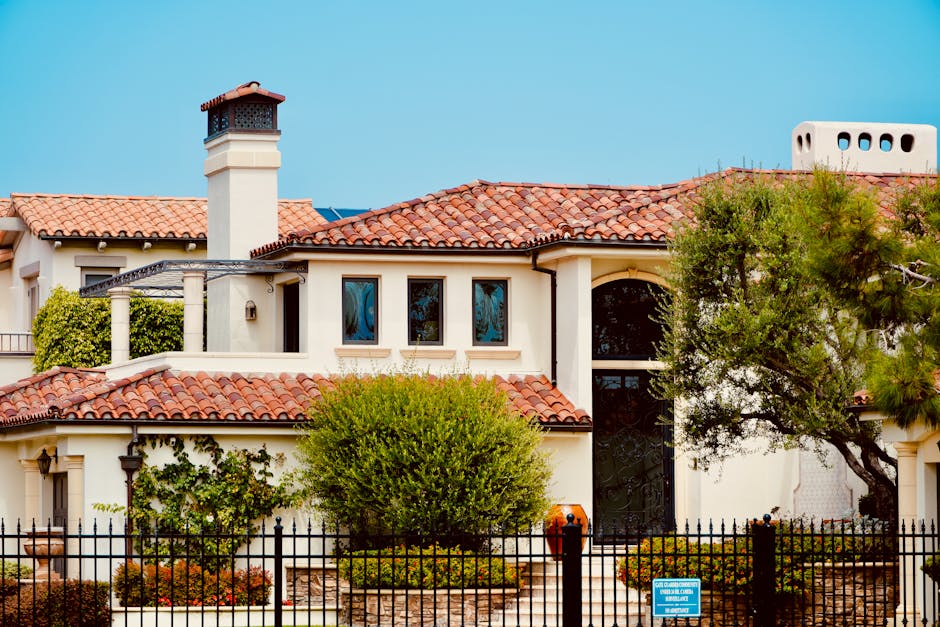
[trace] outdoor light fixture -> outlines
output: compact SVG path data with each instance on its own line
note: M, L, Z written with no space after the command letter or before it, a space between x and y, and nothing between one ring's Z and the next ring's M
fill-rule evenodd
M253 321L257 319L257 309L256 305L253 300L248 300L245 305L245 319L248 321Z
M52 460L58 461L57 450L54 456L50 456L45 448L44 448L36 460L37 462L39 471L42 477L46 477L49 473L51 466Z

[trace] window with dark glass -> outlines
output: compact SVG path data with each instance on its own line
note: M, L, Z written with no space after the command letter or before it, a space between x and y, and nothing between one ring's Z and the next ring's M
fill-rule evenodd
M667 290L656 284L634 279L624 279L602 284L592 290L593 359L652 359L656 354L656 348L663 338L663 330L657 319L657 309L659 301L668 295Z
M86 287L113 277L118 273L118 269L102 268L96 268L82 269L82 284Z
M508 280L480 279L473 279L472 284L473 335L473 345L507 345L508 310Z
M443 323L442 307L443 297L443 279L408 278L408 344L424 344L439 345L443 343L442 327Z
M344 277L342 281L343 287L342 305L343 309L343 344L377 344L377 331L378 309L377 301L378 285L378 278L352 278Z

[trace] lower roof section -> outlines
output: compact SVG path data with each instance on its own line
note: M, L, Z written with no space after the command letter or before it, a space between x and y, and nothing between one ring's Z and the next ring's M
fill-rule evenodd
M293 424L306 420L308 408L343 375L288 373L253 374L174 370L164 367L147 369L121 378L110 379L105 371L55 368L0 388L0 431L34 424L67 421L72 425L118 422L142 422L209 425L214 424L257 426L261 424ZM585 411L577 409L544 375L512 375L493 378L506 394L511 408L549 430L590 431L593 423Z

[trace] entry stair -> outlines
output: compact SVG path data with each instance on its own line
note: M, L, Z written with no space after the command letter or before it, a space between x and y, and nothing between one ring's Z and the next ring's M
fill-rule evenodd
M640 623L641 613L648 611L636 590L628 590L616 577L616 560L624 555L621 547L616 556L611 552L604 552L602 547L595 546L591 554L582 558L582 625L597 627L633 627ZM560 562L549 560L528 562L524 575L524 587L519 597L505 608L490 615L488 624L495 626L508 625L531 626L560 626L562 622L562 571ZM642 624L649 625L647 617L642 616Z

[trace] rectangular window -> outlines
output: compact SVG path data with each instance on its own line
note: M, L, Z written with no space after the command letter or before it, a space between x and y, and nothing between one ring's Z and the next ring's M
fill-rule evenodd
M418 344L439 345L443 343L442 327L443 323L442 309L443 295L443 279L416 279L408 278L408 343L412 345Z
M96 268L82 268L82 284L84 288L98 282L111 278L118 274L118 269L104 268L94 267Z
M342 281L343 289L342 299L343 315L343 344L376 344L378 340L377 335L378 306L377 302L378 288L378 278L350 278L344 277Z
M472 283L473 335L473 345L507 345L508 307L507 295L508 291L508 280L474 279Z

